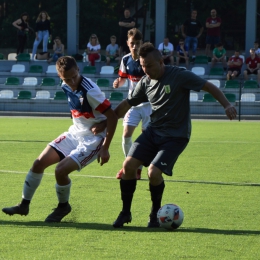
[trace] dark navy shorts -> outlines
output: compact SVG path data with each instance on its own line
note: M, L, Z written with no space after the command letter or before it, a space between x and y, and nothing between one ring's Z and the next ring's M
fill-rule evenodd
M188 138L172 137L162 137L154 133L151 127L147 127L142 133L135 141L132 145L130 150L128 156L132 157L143 162L143 165L147 167L151 164L155 166L161 170L161 171L167 175L172 176L173 172L172 172L174 165L177 160L179 156L188 144L189 140Z

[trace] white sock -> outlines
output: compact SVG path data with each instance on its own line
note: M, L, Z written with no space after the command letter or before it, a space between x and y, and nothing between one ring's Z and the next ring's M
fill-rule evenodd
M27 200L31 200L36 190L40 184L41 180L43 176L43 173L35 173L30 170L29 171L25 179L25 182L23 188L22 198Z
M64 203L69 201L70 194L71 182L67 185L63 186L61 186L56 183L55 188L56 188L56 192L58 199L59 203Z
M132 138L130 137L122 137L122 146L125 157L127 157L127 156L132 144Z

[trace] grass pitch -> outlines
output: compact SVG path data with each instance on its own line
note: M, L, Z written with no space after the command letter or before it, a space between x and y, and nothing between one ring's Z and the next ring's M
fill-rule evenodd
M146 229L151 204L146 173L143 169L142 178L138 183L133 202L132 210L133 222L120 229L115 229L111 226L121 209L119 182L114 176L121 167L124 159L121 146L122 125L120 121L110 151L111 157L109 163L101 167L95 161L80 172L71 173L72 184L71 197L72 212L61 223L51 224L42 222L57 204L55 189L54 166L48 168L40 186L33 198L28 216L8 216L0 211L0 259L197 259L260 259L259 247L260 241L260 218L259 199L260 179L259 170L260 122L199 121L193 121L193 129L191 141L176 163L173 177L165 177L166 183L163 204L176 202L183 210L185 215L183 225L173 233L162 229ZM0 168L0 208L13 205L20 201L24 178L32 163L49 141L55 138L72 124L70 119L22 118L0 118L1 129L0 146L1 163ZM135 137L141 132L139 127L135 132Z

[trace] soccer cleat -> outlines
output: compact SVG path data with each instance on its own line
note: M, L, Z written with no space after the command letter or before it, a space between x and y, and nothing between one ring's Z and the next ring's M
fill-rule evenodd
M117 173L116 177L117 179L121 179L123 174L123 169L122 169Z
M157 213L152 213L149 215L149 219L147 227L150 228L155 228L160 227L160 225L157 217Z
M58 207L54 209L53 213L49 214L45 220L45 222L59 222L67 215L71 212L71 208L70 204L66 204L68 205L65 207Z
M113 227L117 228L122 227L123 227L124 223L131 223L132 218L131 213L126 214L122 211L121 211L118 217L114 223L113 222Z
M29 205L19 204L18 205L11 207L7 208L3 208L2 211L7 214L11 216L15 214L24 215L28 215L29 211Z
M139 180L141 179L141 169L137 169L136 179Z

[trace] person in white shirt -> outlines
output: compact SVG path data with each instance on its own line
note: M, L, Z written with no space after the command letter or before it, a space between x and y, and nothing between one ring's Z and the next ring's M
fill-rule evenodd
M165 65L170 63L170 65L173 65L174 63L174 55L173 57L174 52L174 48L173 44L169 42L169 38L167 37L165 37L163 42L159 44L158 50L160 51L163 57L164 63Z
M93 34L92 34L89 39L89 41L87 45L87 52L89 61L91 66L95 66L95 60L98 60L100 57L100 53L101 47L98 40L97 35Z

